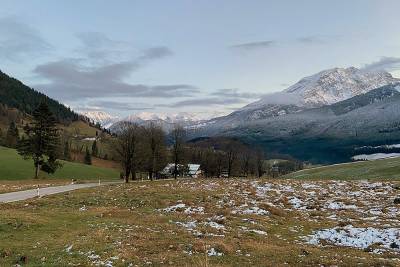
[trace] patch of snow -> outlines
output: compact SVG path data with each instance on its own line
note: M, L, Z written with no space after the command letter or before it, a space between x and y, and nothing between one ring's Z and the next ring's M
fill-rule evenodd
M345 209L357 209L357 206L355 205L347 205L341 202L330 202L325 205L325 208L334 210Z
M223 256L223 253L222 252L218 252L215 248L212 248L207 251L207 255L211 257L212 256Z
M352 157L352 160L358 161L362 160L371 161L380 159L393 158L400 157L400 153L376 153L372 154L363 154L357 155Z
M162 209L162 211L167 212L175 212L182 211L186 214L193 214L197 213L200 214L204 214L204 207L187 207L186 204L182 203L178 203L178 204Z
M359 228L348 225L342 228L338 227L328 229L324 229L316 232L312 235L306 237L307 243L311 244L316 245L320 244L320 240L324 240L338 246L354 247L355 248L364 249L374 244L381 244L382 247L388 249L393 249L393 243L400 247L400 229L396 228L392 228L380 229L370 227L366 228Z

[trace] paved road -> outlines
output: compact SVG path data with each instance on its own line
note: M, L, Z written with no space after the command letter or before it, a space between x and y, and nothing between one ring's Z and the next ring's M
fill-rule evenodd
M89 188L99 186L99 183L86 183L84 184L74 184L62 186L58 186L43 188L39 188L39 193L41 197L43 196L61 193L84 188ZM19 201L28 199L33 198L38 196L38 189L33 189L29 190L8 193L0 194L0 203L5 203ZM100 185L114 184L117 182L105 182Z

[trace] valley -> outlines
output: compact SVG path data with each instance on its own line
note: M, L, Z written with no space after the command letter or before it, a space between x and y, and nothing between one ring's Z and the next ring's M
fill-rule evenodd
M392 32L400 26L400 1L361 0L311 1L175 1L95 1L3 0L0 11L0 267L163 267L259 267L348 267L353 266L400 267L400 38Z

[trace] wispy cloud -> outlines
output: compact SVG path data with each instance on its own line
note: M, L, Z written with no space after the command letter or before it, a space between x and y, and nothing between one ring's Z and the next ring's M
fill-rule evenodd
M231 48L241 50L248 50L246 51L253 50L257 50L262 49L269 48L275 45L276 43L276 41L272 40L266 40L268 41L263 41L249 42L240 44L232 45Z
M289 40L268 40L248 42L234 45L230 46L230 48L243 51L256 51L286 45L300 44L307 45L326 44L333 41L339 40L342 37L338 36L318 35L309 35L303 36L293 39Z
M379 60L365 65L363 68L364 70L369 71L378 71L382 70L387 71L391 71L395 70L400 69L400 58L394 57L381 57Z
M202 98L190 99L181 101L171 104L164 106L176 108L174 107L198 106L206 107L215 106L222 106L247 103L253 100L258 99L263 96L263 94L251 93L245 93L241 92L237 89L219 89L214 92L210 93L209 96Z
M183 84L150 85L142 84L133 84L125 82L133 74L141 68L154 61L159 60L172 55L172 51L167 47L163 46L159 46L147 48L137 53L133 57L134 51L127 50L117 45L123 42L114 41L99 33L87 33L78 35L83 44L79 51L84 57L62 59L55 61L39 65L33 71L41 77L47 79L49 83L39 84L35 87L55 98L64 100L75 101L84 98L119 97L146 97L151 98L174 97L189 97L198 92L197 88L191 85ZM118 59L118 54L124 54L124 60Z
M47 53L53 49L52 45L51 45L42 37L40 32L34 28L22 22L16 17L2 17L0 20L0 58L12 61L24 61L34 56L42 55L43 53Z
M250 99L254 99L259 98L263 96L263 94L255 93L244 93L239 91L241 90L234 88L232 89L220 89L212 93L211 94L211 95L220 97L231 98L237 98Z
M225 99L213 97L205 97L207 98L202 98L185 100L176 102L177 103L163 105L161 106L168 107L176 108L181 107L189 107L187 106L196 107L204 107L217 106L221 106L228 105L245 103L246 102L242 99L236 98L229 98Z
M134 103L130 102L112 101L104 101L101 100L97 101L91 101L86 105L85 109L99 110L110 109L120 111L134 111L147 110L151 110L155 108L153 107L152 107L145 103Z

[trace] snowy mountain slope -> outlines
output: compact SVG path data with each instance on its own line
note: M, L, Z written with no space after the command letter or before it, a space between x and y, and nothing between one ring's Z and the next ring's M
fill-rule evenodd
M378 145L395 143L400 140L400 94L396 85L389 85L334 104L277 117L272 117L261 120L247 122L234 127L228 127L223 130L214 130L213 135L233 136L258 146L265 146L268 150L280 153L292 155L301 159L327 163L349 161L355 146L373 144Z
M180 125L184 127L191 127L202 123L205 120L197 114L185 112L177 113L160 113L142 112L138 113L132 114L116 122L110 127L111 131L117 131L121 122L129 122L136 123L140 125L147 125L151 123L154 123L162 127L164 131L169 132L173 129L175 125Z
M99 111L95 110L97 111L87 111L79 113L87 117L92 121L95 123L99 123L102 127L106 128L106 129L112 126L115 122L119 121L119 118L116 116L111 115L103 111Z
M140 112L142 113L138 113L130 115L122 119L123 121L136 122L140 123L146 121L161 122L174 124L175 123L181 123L185 124L195 122L201 120L197 115L189 113L178 113L166 114L146 112Z
M208 132L217 132L223 129L233 128L245 124L250 121L255 121L298 113L306 110L336 103L343 101L358 95L364 94L374 89L387 85L397 84L400 80L392 77L388 72L369 72L351 67L349 68L337 68L326 70L305 78L281 92L274 93L267 95L261 99L242 108L226 116L214 118L201 124L196 128L203 128L208 129ZM200 133L202 129L196 129Z
M210 136L231 136L258 147L264 148L267 153L287 154L303 160L308 160L318 163L331 163L349 161L353 155L354 147L366 145L377 145L398 143L400 139L400 87L397 83L382 87L337 103L316 108L312 108L279 116L271 116L256 120L234 120L232 115L208 121L205 127L194 129L189 133L191 138Z
M381 71L379 72L372 72L358 69L353 67L347 68L336 68L322 71L316 74L304 78L295 84L286 89L282 92L268 95L257 101L246 106L245 109L254 109L273 104L294 104L298 106L307 108L328 105L348 99L357 95L363 94L371 90L390 84L399 82L400 80L392 77L390 73Z

